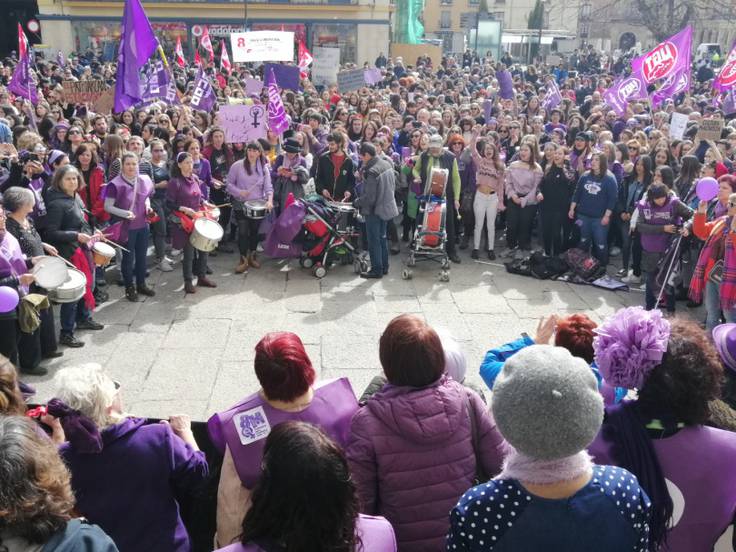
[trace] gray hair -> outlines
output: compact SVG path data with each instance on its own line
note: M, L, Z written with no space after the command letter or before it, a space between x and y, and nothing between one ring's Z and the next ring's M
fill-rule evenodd
M9 212L12 213L27 205L31 206L35 205L35 197L32 191L26 188L14 186L7 189L3 194L2 198L4 209Z
M54 379L56 391L55 397L60 399L74 410L78 410L94 422L101 429L119 422L120 418L109 412L117 393L115 382L105 373L100 365L95 363L87 363L78 366L70 367L59 370Z

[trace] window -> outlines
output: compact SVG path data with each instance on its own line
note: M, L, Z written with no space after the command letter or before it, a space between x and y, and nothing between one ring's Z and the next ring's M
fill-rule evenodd
M451 15L451 11L442 11L441 13L440 28L447 29L447 28L451 28L452 24Z
M500 21L504 21L505 17L505 12L503 11L496 11L491 13L492 17L496 20Z
M581 5L581 17L586 19L590 18L591 10L591 4L587 3Z
M468 0L468 5L471 6L476 6L480 4L480 0Z
M579 32L580 38L588 38L590 24L587 22L581 22L579 26Z
M440 0L440 4L443 5L452 5L453 1L454 0Z

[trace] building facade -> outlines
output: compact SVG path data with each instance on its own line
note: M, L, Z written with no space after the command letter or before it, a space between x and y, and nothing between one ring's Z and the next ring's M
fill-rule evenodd
M392 8L388 0L246 0L144 0L143 5L155 31L167 49L171 50L179 37L189 58L194 50L196 40L206 25L213 41L223 38L228 42L230 33L247 30L291 30L311 48L319 46L340 47L342 63L373 63L379 53L388 51ZM116 55L124 2L120 0L37 0L44 42L55 46L67 54L92 48L100 51L109 59L114 59Z

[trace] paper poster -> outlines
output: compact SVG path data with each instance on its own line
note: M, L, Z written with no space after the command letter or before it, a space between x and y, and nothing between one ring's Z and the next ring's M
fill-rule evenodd
M338 90L343 93L359 89L365 86L365 75L363 69L356 69L354 70L344 71L337 73L337 78Z
M245 80L245 87L246 95L250 96L254 95L259 97L263 88L263 82L259 80L253 78L247 77Z
M713 119L703 119L699 122L698 127L697 139L703 141L718 141L721 137L721 131L724 125L723 119L711 118Z
M216 118L218 126L224 128L226 143L245 143L256 140L259 138L265 138L268 124L268 118L265 105L224 105L220 107Z
M671 117L670 126L669 130L670 138L679 140L683 139L684 133L686 129L689 118L687 115L681 113L673 112Z
M270 31L254 31L243 33L234 33L230 35L234 62L279 61L294 61L294 32Z
M373 67L364 70L364 79L366 84L372 85L381 82L383 79L380 69Z
M329 86L337 83L337 75L339 67L340 53L339 48L316 47L313 50L313 63L311 67L311 80L315 86Z

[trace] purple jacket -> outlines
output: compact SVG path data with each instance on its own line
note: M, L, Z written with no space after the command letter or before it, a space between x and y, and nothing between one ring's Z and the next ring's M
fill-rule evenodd
M372 397L353 417L350 437L346 451L355 483L362 501L362 511L368 514L385 516L393 525L401 552L437 552L445 550L445 537L449 528L449 513L463 493L474 484L477 456L487 474L499 474L507 445L496 428L493 418L478 395L444 375L440 380L424 388L386 386ZM477 435L478 451L474 451L468 404L472 405Z
M689 552L711 550L731 550L732 530L728 530L736 521L736 469L733 462L736 457L736 434L726 431L704 426L691 426L681 430L671 437L652 440L674 506L673 513L674 528L667 535L667 552ZM596 463L615 463L610 450L612 445L599 434L589 449Z
M147 424L145 419L129 418L102 431L103 449L99 454L83 454L76 451L67 443L60 446L60 453L72 474L72 485L77 501L77 510L92 523L99 525L114 541L121 552L137 552L143 550L164 550L172 552L189 552L191 544L180 515L175 493L185 493L201 484L208 475L208 466L203 452L196 451L174 434L167 424Z

